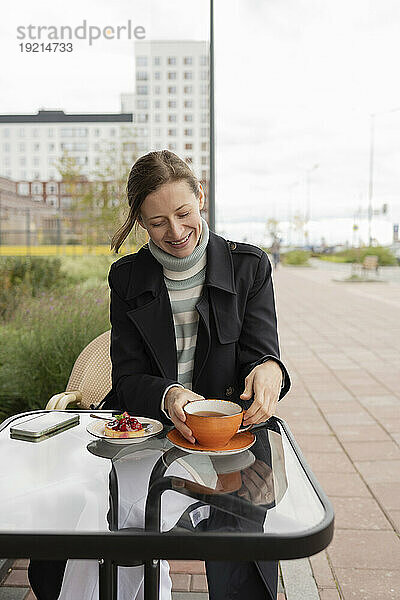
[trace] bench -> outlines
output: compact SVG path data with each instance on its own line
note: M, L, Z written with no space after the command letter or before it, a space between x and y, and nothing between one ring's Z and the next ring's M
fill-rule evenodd
M362 272L363 275L367 275L370 272L374 271L376 275L378 275L379 265L379 257L375 255L368 255L364 257L364 258L362 263L352 263L352 271L353 273L357 271Z

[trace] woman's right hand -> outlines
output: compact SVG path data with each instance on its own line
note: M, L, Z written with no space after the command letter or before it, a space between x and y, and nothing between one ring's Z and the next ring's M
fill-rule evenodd
M185 423L186 419L186 415L183 407L190 402L206 399L198 394L197 394L190 390L184 388L178 387L172 387L167 393L165 399L165 408L178 431L191 443L195 443L195 439L192 434L192 432Z

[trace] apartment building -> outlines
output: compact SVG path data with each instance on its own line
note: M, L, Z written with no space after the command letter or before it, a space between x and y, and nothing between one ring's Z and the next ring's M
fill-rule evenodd
M135 155L135 136L132 113L77 114L68 114L61 110L49 110L41 109L35 114L0 114L0 176L11 178L17 181L42 181L61 180L62 178L57 167L58 162L65 153L74 158L81 175L91 179L95 172L107 163L111 156L121 155L128 163L133 162Z
M187 161L201 180L206 183L209 178L209 60L208 42L203 41L171 40L143 41L135 42L135 94L121 94L121 112L133 112L136 132L138 154L157 149L169 148Z

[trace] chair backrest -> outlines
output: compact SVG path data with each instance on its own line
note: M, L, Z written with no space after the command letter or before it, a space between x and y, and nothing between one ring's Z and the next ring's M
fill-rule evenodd
M110 391L112 386L111 377L110 338L110 329L91 341L82 351L76 360L71 373L66 389L66 391L74 391L79 390L82 394L82 399L79 405L85 409L89 409L91 405L97 405L106 395Z

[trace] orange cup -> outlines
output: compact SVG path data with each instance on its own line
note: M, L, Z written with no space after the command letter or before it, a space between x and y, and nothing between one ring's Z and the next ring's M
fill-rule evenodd
M229 401L212 399L210 400L201 400L188 403L183 407L186 414L186 424L191 430L196 440L201 446L209 448L222 448L227 445L230 440L236 433L247 430L248 428L240 429L243 417L243 411L240 405Z

